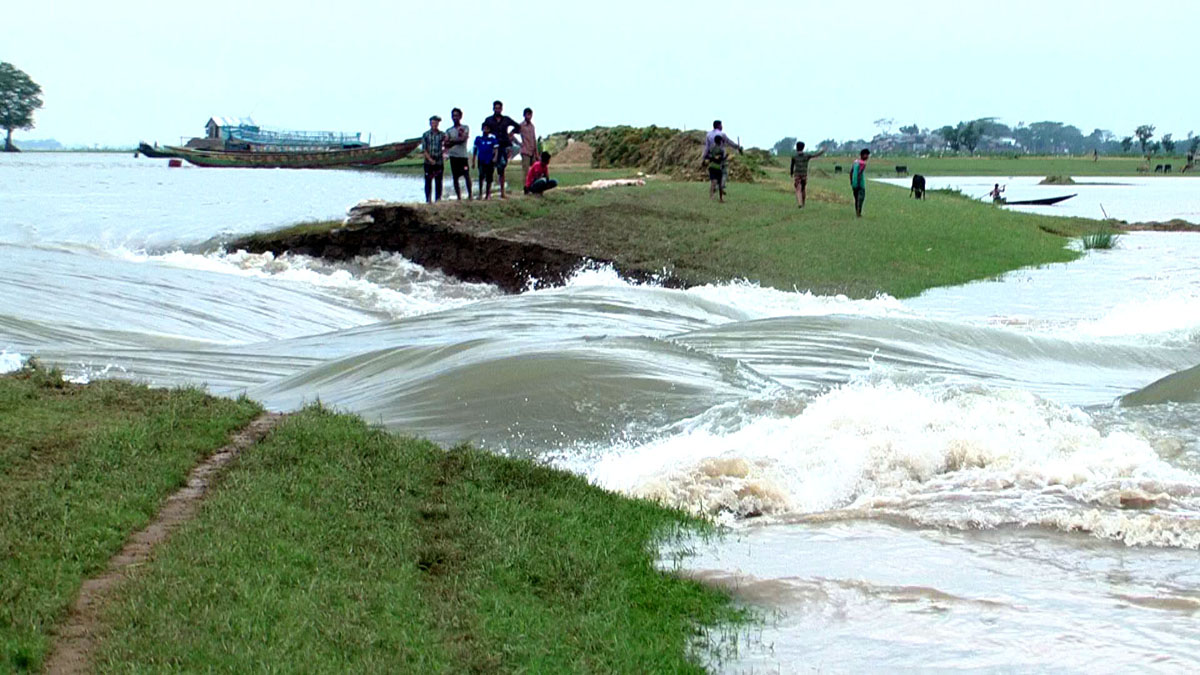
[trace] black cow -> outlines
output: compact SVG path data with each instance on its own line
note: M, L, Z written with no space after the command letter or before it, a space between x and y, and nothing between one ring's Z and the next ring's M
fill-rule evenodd
M908 170L906 165L895 165L895 171L898 176L903 176L908 175Z
M1162 173L1164 169L1162 164L1159 164L1155 166L1154 172L1157 173Z
M925 199L926 187L926 181L924 176L920 174L914 174L912 178L912 184L910 190L910 195L917 199L921 200Z
M841 165L835 165L834 168L834 172L835 174L839 174L843 172L843 169Z

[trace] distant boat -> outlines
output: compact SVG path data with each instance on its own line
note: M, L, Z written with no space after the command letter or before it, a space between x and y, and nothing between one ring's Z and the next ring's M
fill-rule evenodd
M203 167L279 168L324 168L359 165L375 165L390 162L407 156L420 143L418 139L372 147L357 133L270 130L262 128L250 118L211 117L206 125L206 137L192 138L183 146L152 146L144 142L139 144L138 153L155 158L178 158Z
M1077 193L1069 195L1045 198L1027 200L1011 201L1006 201L1001 204L1006 205L1053 205L1076 196Z
M145 142L140 142L137 149L137 153L152 158L169 158L177 156L174 153L157 147L158 146L152 146Z
M175 146L168 146L159 149L171 154L165 156L181 158L196 166L232 168L328 168L346 166L380 165L407 157L420 144L420 139L410 139L405 141L377 146L365 146L338 150L283 151L205 150Z

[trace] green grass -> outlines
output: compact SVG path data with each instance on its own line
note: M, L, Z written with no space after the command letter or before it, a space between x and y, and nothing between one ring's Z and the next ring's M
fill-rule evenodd
M704 527L682 513L601 491L576 476L466 448L445 451L427 442L388 435L355 418L312 407L282 423L268 439L245 454L205 502L196 520L179 531L108 609L108 629L99 650L100 670L255 671L265 667L281 672L683 672L700 670L688 654L704 627L741 619L725 595L655 570L656 547L662 536L683 526Z
M781 170L772 170L767 179L751 184L732 184L725 205L708 200L708 184L653 180L644 187L589 191L555 191L541 198L421 207L431 218L471 231L528 239L597 258L614 260L625 267L654 271L667 270L692 284L743 278L773 287L866 297L882 292L901 297L915 295L928 288L990 277L1019 267L1071 260L1078 254L1066 249L1064 235L1076 236L1096 228L1093 221L1015 213L953 195L932 194L923 203L909 198L907 190L876 184L869 185L864 219L855 219L846 178L813 176L807 208L797 210L790 184Z
M643 187L594 191L556 190L539 199L515 196L505 201L471 202L448 201L418 208L432 221L469 232L529 240L588 257L613 260L625 269L670 273L691 284L745 279L775 288L868 297L883 293L906 298L932 287L959 284L998 275L1017 268L1072 260L1079 254L1066 248L1067 238L1109 227L1089 220L1008 211L946 191L931 191L925 201L910 200L908 190L878 183L869 185L864 218L855 219L847 178L814 164L806 209L797 210L790 180L782 168L768 168L765 177L749 184L732 183L725 205L708 200L708 184L652 179ZM578 167L551 168L553 175L565 185L579 185L595 179L635 175L631 170L601 170ZM261 244L301 231L316 233L338 226L334 223L309 223L278 232L256 234L249 238ZM955 158L946 162L1038 162L1038 158L1018 160ZM1064 176L1063 167L1044 165L1036 172Z
M84 387L62 383L60 373L32 368L16 375L0 377L0 671L40 670L54 625L63 618L83 579L100 572L130 534L148 523L165 497L183 484L192 465L225 443L228 435L261 412L251 401L216 399L195 390L150 390L123 382L103 381Z

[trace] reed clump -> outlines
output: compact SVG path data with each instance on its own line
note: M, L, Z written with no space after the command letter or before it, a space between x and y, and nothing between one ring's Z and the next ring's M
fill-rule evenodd
M1115 247L1120 235L1119 233L1108 231L1097 231L1086 234L1082 237L1082 242L1084 249L1088 250L1095 249L1111 249Z

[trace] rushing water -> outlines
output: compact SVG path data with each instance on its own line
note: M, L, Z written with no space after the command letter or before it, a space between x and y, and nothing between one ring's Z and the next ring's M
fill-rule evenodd
M714 515L734 528L725 540L696 544L691 558L664 551L664 565L729 588L767 613L765 625L739 640L736 654L714 666L732 671L912 669L1193 670L1200 657L1200 264L1200 234L1135 233L1074 263L1014 272L1000 279L932 291L910 300L825 297L733 284L678 290L629 285L605 270L582 271L565 287L504 296L491 286L459 283L390 254L334 266L308 258L216 253L214 240L303 219L337 217L360 198L415 199L419 181L364 172L167 169L163 161L106 155L0 155L0 369L30 354L59 365L74 379L119 375L162 385L203 383L216 393L247 393L275 409L292 409L315 399L447 444L467 439L498 452L537 457L585 475L600 485ZM1112 207L1136 212L1138 192L1130 189ZM1195 197L1189 183L1180 183L1179 204Z

